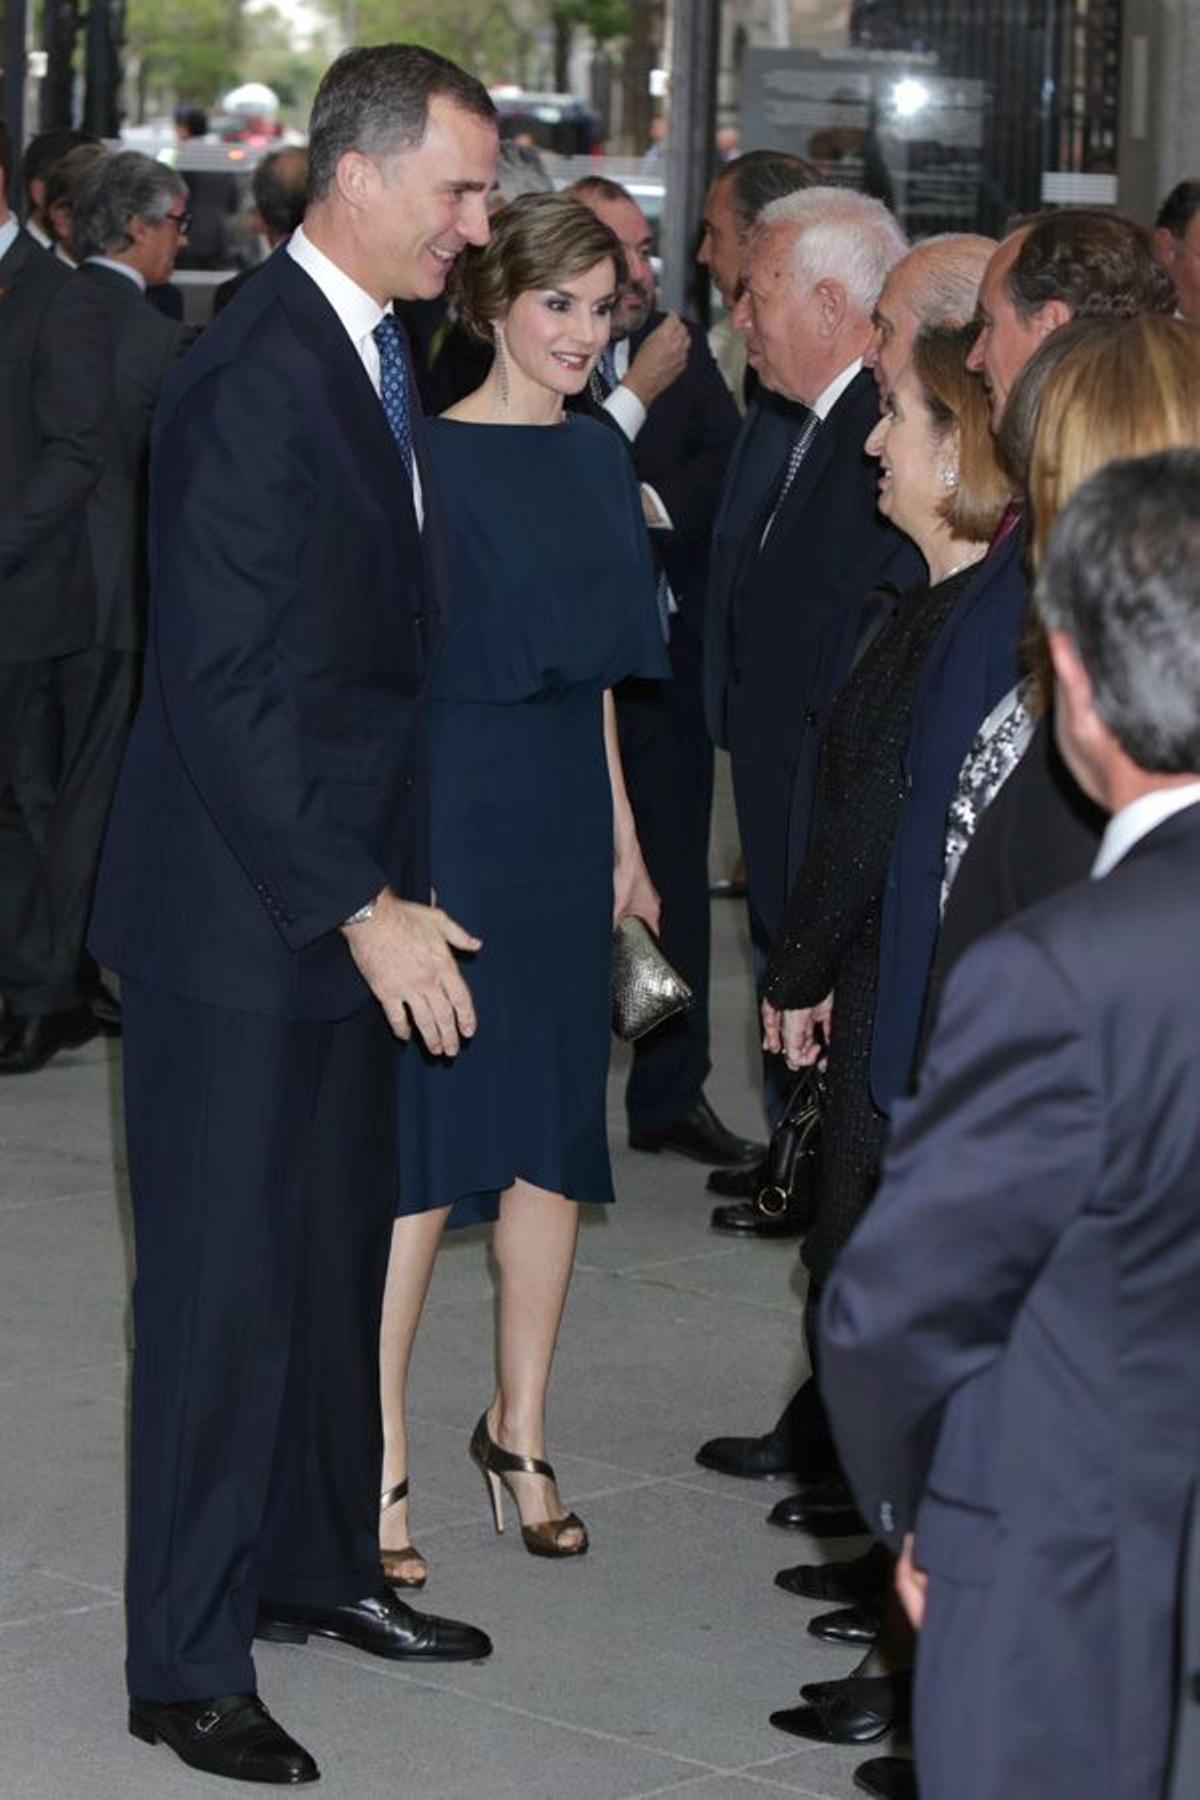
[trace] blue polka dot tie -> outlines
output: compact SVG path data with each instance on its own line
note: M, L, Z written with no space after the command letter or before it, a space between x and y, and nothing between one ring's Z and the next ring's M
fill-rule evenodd
M401 454L410 483L414 473L414 456L407 349L403 331L391 313L385 315L374 329L373 336L379 350L380 366L380 397L388 424Z

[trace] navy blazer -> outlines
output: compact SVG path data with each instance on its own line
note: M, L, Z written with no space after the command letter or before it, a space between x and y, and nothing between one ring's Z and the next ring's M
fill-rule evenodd
M1084 881L1032 909L969 949L951 973L915 1100L899 1106L878 1195L840 1259L823 1301L821 1378L842 1459L865 1518L893 1545L916 1524L916 1560L932 1581L919 1648L917 1747L922 1800L1064 1800L1157 1800L1163 1788L1172 1700L1177 1582L1192 1488L1200 1471L1200 892L1200 803L1149 832L1104 879Z
M761 542L802 415L764 409L740 446L742 455L730 469L726 492L744 481L750 492L723 507L714 554L706 643L706 694L710 720L731 754L734 790L756 937L774 938L783 920L789 873L802 859L806 844L820 730L850 665L864 603L881 581L907 586L919 578L923 565L911 541L877 513L878 469L862 448L878 418L878 395L871 372L862 369L845 390L818 431L765 540ZM768 449L777 452L773 476L767 474Z
M386 884L412 898L429 899L421 696L429 648L438 621L437 496L415 425L427 516L419 533L409 481L376 394L349 337L315 284L283 250L241 292L168 378L156 422L152 455L151 606L144 693L121 775L102 860L91 934L92 951L105 966L193 998L280 1017L346 1016L369 998L337 925Z
M920 1036L922 1014L938 935L948 809L965 756L978 729L997 702L1020 678L1022 637L1027 595L1022 536L1017 528L985 558L946 623L929 660L917 696L903 774L909 791L887 874L883 902L878 980L870 1066L871 1091L877 1108L886 1113L909 1090Z

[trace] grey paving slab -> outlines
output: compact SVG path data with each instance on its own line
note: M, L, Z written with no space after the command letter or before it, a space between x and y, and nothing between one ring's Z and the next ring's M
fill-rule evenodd
M111 1191L0 1212L0 1265L3 1269L3 1302L0 1306L0 1368L8 1380L25 1375L42 1376L57 1369L114 1359L127 1344L127 1248L116 1199Z

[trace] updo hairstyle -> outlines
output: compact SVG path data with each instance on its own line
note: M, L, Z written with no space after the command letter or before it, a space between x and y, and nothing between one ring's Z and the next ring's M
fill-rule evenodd
M456 273L456 297L461 319L475 336L490 344L495 342L494 325L522 293L555 288L586 273L607 258L614 265L614 286L621 286L627 271L619 239L588 207L563 194L538 193L519 196L494 216L488 244L463 251Z

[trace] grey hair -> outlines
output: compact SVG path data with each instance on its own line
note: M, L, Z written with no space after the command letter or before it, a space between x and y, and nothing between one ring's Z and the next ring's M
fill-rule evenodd
M904 259L914 272L913 285L908 305L924 326L967 325L972 321L977 307L978 293L987 264L998 246L995 239L975 234L946 233L929 237L917 243Z
M183 179L167 165L137 151L129 150L106 155L87 170L81 179L72 204L73 237L77 258L107 255L127 249L133 241L128 225L134 218L153 223L163 219L178 199L188 196Z
M496 172L497 189L503 203L509 203L524 194L553 192L554 185L537 151L531 147L507 140L500 143Z
M431 100L442 96L479 119L494 123L497 112L484 85L447 58L415 44L388 44L347 49L325 72L314 100L309 127L309 201L320 201L330 192L340 158L353 150L377 160L417 148L425 137Z
M760 215L761 230L787 225L801 226L792 250L792 279L809 287L829 277L839 280L854 303L869 316L889 271L907 250L907 239L893 215L879 200L853 190L831 186L817 186L797 191L771 202Z
M1037 612L1046 629L1061 631L1070 639L1091 682L1097 712L1126 754L1144 771L1168 774L1200 773L1200 450L1179 449L1106 465L1079 487L1054 521L1034 599Z

